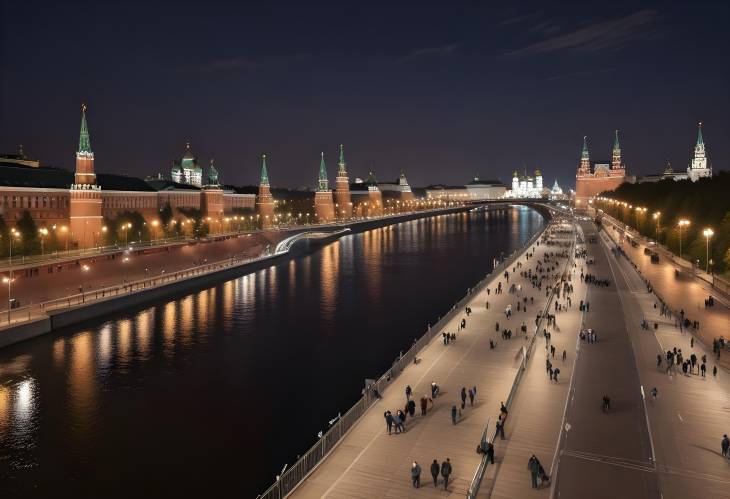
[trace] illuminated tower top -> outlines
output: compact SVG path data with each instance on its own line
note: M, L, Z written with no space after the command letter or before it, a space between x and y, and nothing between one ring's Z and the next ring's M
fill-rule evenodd
M262 164L260 181L260 185L270 186L269 185L269 181L266 163L266 157L265 153L262 157Z
M342 143L340 146L339 161L338 166L339 164L339 174L345 177L347 173L346 168L346 164L344 156L344 147Z
M322 151L321 155L321 159L319 172L318 185L318 192L325 192L329 191L328 183L328 179L327 175L325 162L324 158L324 154Z
M612 164L611 169L622 169L621 156L621 149L618 134L618 130L615 130L615 134L614 139L612 153Z
M579 171L581 173L586 174L590 173L590 160L588 147L587 140L587 136L584 136L583 144L581 153L581 157Z
M86 104L84 102L82 105L82 116L80 134L78 151L77 152L77 157L86 157L93 158L93 153L91 149L90 142L90 138L86 118L85 112L87 108Z

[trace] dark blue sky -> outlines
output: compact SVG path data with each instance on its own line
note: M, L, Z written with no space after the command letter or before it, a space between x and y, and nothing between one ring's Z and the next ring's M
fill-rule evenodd
M506 181L514 169L541 167L548 185L557 177L560 183L572 187L583 134L589 136L592 159L609 158L613 128L620 128L625 161L631 174L658 172L669 158L676 169L686 168L692 152L698 121L703 120L708 153L715 169L726 169L730 153L730 62L726 29L730 22L728 2L635 3L620 0L592 5L588 2L324 2L72 3L2 2L0 17L0 152L14 152L21 142L30 155L55 166L73 167L82 99L89 103L88 117L97 171L145 175L169 171L171 159L181 157L187 139L204 164L214 157L224 183L256 183L261 153L266 152L272 184L292 187L316 184L320 150L325 152L330 175L334 177L337 145L344 142L351 175L366 176L371 164L380 180L394 178L404 168L412 185L466 182L474 175Z

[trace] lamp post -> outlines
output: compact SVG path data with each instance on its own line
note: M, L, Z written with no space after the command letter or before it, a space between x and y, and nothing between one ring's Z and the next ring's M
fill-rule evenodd
M659 236L660 228L659 230L660 222L661 212L658 211L653 214L653 218L655 219L656 223L656 241L658 245L659 243Z
M706 238L706 272L709 273L709 242L710 238L715 234L711 228L707 228L703 230L703 234Z
M690 224L689 220L683 219L682 219L678 221L680 245L680 260L682 257L682 228L686 226L691 225Z
M10 324L11 318L11 306L12 302L11 293L11 284L14 280L11 275L10 279L9 277L3 277L3 282L8 284L8 324Z
M41 238L42 256L44 256L44 241L45 237L48 233L48 230L45 228L40 228L39 231Z

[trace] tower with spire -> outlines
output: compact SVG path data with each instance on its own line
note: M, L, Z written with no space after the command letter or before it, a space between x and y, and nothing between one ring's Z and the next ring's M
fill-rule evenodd
M315 195L314 204L315 212L318 220L325 223L333 221L335 218L335 210L333 196L332 192L329 188L328 179L324 157L324 153L322 151L319 170L318 185Z
M335 192L335 198L337 210L336 217L343 219L348 219L352 217L352 201L351 197L349 179L344 156L344 147L341 143L339 154L338 171L336 179Z
M256 199L256 206L260 222L260 226L263 228L268 228L274 226L275 216L274 209L275 205L273 197L271 193L266 162L266 157L265 153L262 157L262 162L260 182Z
M612 150L612 154L611 173L613 173L620 170L624 170L621 155L621 150L618 133L618 130L615 130L613 146Z
M415 199L415 195L414 195L410 186L407 180L404 170L401 170L398 182L400 189L400 200L405 202L406 201L411 201Z
M693 182L697 182L700 178L708 177L712 177L712 170L710 165L708 165L708 159L706 156L705 145L702 132L702 121L698 125L697 141L695 146L693 159L687 169L688 178Z
M74 184L70 185L69 206L69 221L71 237L82 248L92 247L100 241L103 223L101 189L97 184L94 166L94 154L91 148L89 131L86 118L86 106L85 102L82 106L82 112L79 145L76 155L76 166L74 178Z
M590 159L587 141L587 136L584 136L583 141L583 146L582 146L580 163L577 171L578 176L586 175L590 175L591 171L590 163Z
M201 190L201 208L204 215L220 222L224 215L224 204L223 191L220 186L218 170L216 169L213 158L211 159L209 168L206 177L206 181ZM223 229L223 224L215 224L210 228L218 228Z

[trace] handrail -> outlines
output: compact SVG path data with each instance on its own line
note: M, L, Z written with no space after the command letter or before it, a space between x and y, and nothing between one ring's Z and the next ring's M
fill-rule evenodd
M535 330L533 334L528 347L524 349L522 359L511 388L505 403L505 406L508 410L511 406L527 366L527 361L531 358L531 354L539 330L545 317L549 314L549 309L554 299L560 288L558 283L552 286L550 295L542 312L535 326ZM487 456L483 455L481 460L476 470L469 487L466 495L467 499L476 499L488 463ZM574 237L570 247L568 256L559 282L561 282L570 262L574 261L574 250L576 242L574 233ZM488 436L490 417L487 422L480 444L487 442L494 443L497 437L497 432L496 428L490 440Z
M374 382L365 389L361 398L323 434L315 444L260 495L257 499L282 499L292 492L334 449L365 412L376 402L380 395L408 365L412 363L418 352L431 342L454 316L458 314L473 295L487 285L492 277L498 275L514 262L517 256L532 245L549 228L548 223L524 245L514 251L473 287L433 326L429 326L423 335L415 341L405 353L399 356L390 368Z

